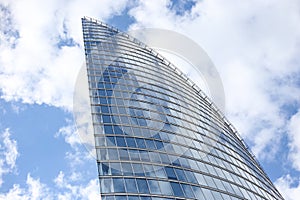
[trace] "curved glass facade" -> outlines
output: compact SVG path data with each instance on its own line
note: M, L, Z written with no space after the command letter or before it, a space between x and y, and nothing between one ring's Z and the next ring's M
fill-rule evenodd
M215 109L207 98L199 93L182 73L157 53L132 37L96 20L84 17L82 20L91 105L100 184L100 192L103 200L122 200L197 199L224 200L251 199L283 199L259 165L224 117Z

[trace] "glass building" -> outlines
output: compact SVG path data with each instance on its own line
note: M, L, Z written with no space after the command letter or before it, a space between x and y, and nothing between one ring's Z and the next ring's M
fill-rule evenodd
M196 89L186 77L175 67L165 59L150 48L136 39L116 29L94 19L84 17L82 21L87 71L89 84L89 90L100 185L100 192L103 200L138 200L183 199L230 200L246 199L257 200L283 199L270 180L225 117L220 114L210 101Z

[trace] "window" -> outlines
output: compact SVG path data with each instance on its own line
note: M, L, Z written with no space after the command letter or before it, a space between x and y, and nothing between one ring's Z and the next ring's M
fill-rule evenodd
M175 196L184 197L184 194L181 187L179 183L171 182L171 186L173 190Z
M149 190L147 182L145 179L137 179L137 183L139 192L141 193L148 194L149 192Z

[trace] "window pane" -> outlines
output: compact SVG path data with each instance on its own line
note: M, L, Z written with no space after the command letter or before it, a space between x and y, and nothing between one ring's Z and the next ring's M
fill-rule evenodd
M122 178L115 178L113 179L114 187L114 192L121 192L119 193L125 192L125 188L124 181Z
M160 188L163 194L169 195L173 195L172 190L170 183L171 182L162 181L158 181Z
M175 196L185 197L184 196L184 194L181 187L179 183L177 183L171 182L171 186L173 190Z
M149 188L150 189L150 193L155 194L161 194L161 192L157 181L155 180L148 180Z
M144 179L137 179L137 183L138 187L140 193L144 193L148 194L149 193L148 184L147 186L147 181Z
M135 179L129 179L125 178L126 189L128 193L137 193L137 188Z

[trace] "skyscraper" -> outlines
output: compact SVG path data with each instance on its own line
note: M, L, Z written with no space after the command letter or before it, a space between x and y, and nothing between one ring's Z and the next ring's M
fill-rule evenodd
M100 184L100 192L103 200L133 200L185 199L234 200L241 199L283 199L265 173L225 118L220 114L206 97L200 94L179 70L150 48L136 39L108 25L93 19L84 17L82 21L89 89Z

